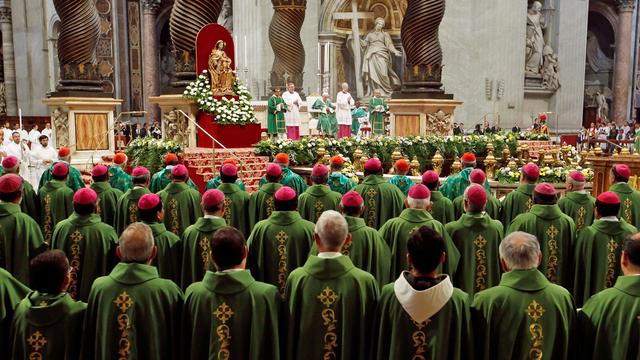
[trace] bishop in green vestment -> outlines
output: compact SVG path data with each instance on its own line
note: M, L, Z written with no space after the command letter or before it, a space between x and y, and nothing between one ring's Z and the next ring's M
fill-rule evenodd
M105 224L112 226L116 226L116 212L119 199L123 196L123 192L116 188L113 188L109 180L108 168L103 165L96 165L92 171L92 175L93 183L90 187L97 193L99 201L96 212Z
M226 211L225 200L225 195L219 190L213 189L208 191L203 195L202 204L202 208L204 216L198 219L195 224L189 226L182 235L182 254L181 277L180 285L184 290L191 284L202 280L205 273L212 268L210 262L210 242L215 232L227 225L224 215Z
M249 267L256 280L265 282L277 286L282 296L284 293L286 279L290 272L304 264L307 259L311 248L314 229L314 224L302 218L297 210L298 198L294 190L288 187L282 187L274 194L274 201L275 211L266 219L256 224L247 242L249 250Z
M64 359L73 360L80 359L80 352L83 322L87 304L79 301L74 301L67 291L71 281L70 265L64 253L58 250L52 250L39 255L34 259L31 265L31 272L33 276L32 286L34 291L28 294L17 306L12 324L10 340L12 345L12 359Z
M306 191L299 196L298 210L303 218L315 223L322 213L327 210L336 210L340 202L341 194L331 190L327 184L328 180L328 168L324 165L318 164L313 167L311 175L311 180L314 185L310 186Z
M218 359L222 358L237 359L252 359L259 360L280 358L280 319L283 308L278 290L275 286L257 281L253 278L249 270L245 270L247 251L243 234L230 226L217 231L210 241L211 254L210 259L215 266L215 270L206 272L202 281L191 285L186 292L184 311L182 319L182 356L186 359Z
M30 182L21 177L23 180L22 200L20 203L20 207L22 212L31 216L34 220L39 221L40 219L40 201L38 196L35 192ZM14 174L20 176L19 172L20 168L20 160L15 156L11 155L6 157L2 160L3 174Z
M382 175L383 174L382 165L379 159L374 158L368 160L365 165L364 172L365 177L362 183L352 189L357 192L363 197L365 206L364 218L367 226L377 229L389 220L400 215L404 207L404 201L405 197L401 191L395 186L385 181Z
M183 165L176 165L172 171L172 182L158 193L164 205L164 223L168 230L174 233L179 237L189 225L193 224L202 214L200 207L201 200L201 196L199 192L189 187L186 183L188 176L187 168Z
M125 192L133 187L131 176L124 171L120 166L113 165L108 168L109 176L109 182L112 187L124 193Z
M397 187L402 191L405 196L407 196L409 189L415 184L410 178L406 176L410 169L410 163L405 159L401 159L396 161L394 165L395 175L391 177L388 181Z
M293 172L289 167L289 159L288 155L283 153L278 153L275 157L274 163L278 164L282 170L282 175L280 183L284 186L290 187L294 189L297 194L301 194L307 189L307 185L304 179L299 175ZM265 185L268 181L266 175L261 178L259 182L259 186Z
M174 167L178 164L178 159L176 155L172 153L170 153L165 156L165 162L166 166L154 174L153 174L149 188L152 193L157 193L164 189L172 180L172 171ZM197 186L190 178L186 182L188 186L197 191L200 191Z
M500 209L501 205L499 200L494 196L491 190L488 191L485 189L487 196L487 203L485 207L485 211L493 220L500 220ZM469 179L470 181L470 185L475 184L483 185L486 180L486 174L481 169L474 169L470 174ZM454 219L458 219L465 213L464 206L464 196L463 195L456 197L453 201L454 215Z
M69 172L69 166L63 162L58 162L53 167L53 179L47 182L40 190L39 195L41 203L41 221L40 223L45 242L50 245L54 227L61 221L68 218L73 211L73 198L74 190L67 187L66 182Z
M578 307L582 306L590 296L614 285L620 273L620 265L619 261L622 248L627 237L636 233L638 229L617 217L621 203L616 194L612 192L603 192L597 197L595 212L597 218L592 225L585 228L578 236L574 249L573 295Z
M521 232L516 232L505 237L500 246L501 252L501 264L505 272L498 286L477 293L472 304L472 313L474 328L476 358L485 359L563 359L572 358L577 350L574 345L576 314L576 309L571 296L567 290L550 282L537 268L541 254L538 242L535 236Z
M267 105L268 114L267 123L267 132L269 136L280 134L286 134L285 113L287 109L287 106L284 100L281 96L281 88L275 88L274 93L269 99Z
M440 190L445 197L452 201L458 196L463 195L464 191L469 185L471 182L469 178L470 174L476 166L476 158L473 153L467 152L461 157L461 161L463 169L460 173L449 176L445 181L440 188ZM487 191L492 191L487 181L485 180L484 186Z
M54 166L58 163L63 163L67 165L69 169L68 171L69 175L66 181L68 187L75 192L81 188L85 187L85 184L79 171L74 167L70 165L71 159L70 153L70 149L66 147L61 147L58 151L58 160L51 164L47 170L43 174L40 179L38 190L38 194L45 184L54 178L53 171Z
M640 227L640 192L632 188L628 183L629 178L631 173L629 167L625 164L617 164L612 169L612 174L613 184L609 187L609 191L616 193L620 199L621 203L619 218L623 219L628 223L636 227L636 228Z
M595 199L588 192L584 190L585 181L586 181L584 174L578 171L571 171L567 177L566 182L566 191L565 196L558 201L558 205L563 213L574 219L576 226L577 235L586 227L592 225L594 218Z
M121 234L129 224L139 221L137 204L139 199L145 194L151 193L148 188L150 179L150 172L144 167L140 166L133 169L132 174L132 180L134 187L130 189L119 198L117 203L116 212L115 226L117 234Z
M331 162L331 172L328 179L328 185L331 189L331 190L339 193L343 195L349 191L357 184L351 179L342 173L344 166L344 160L341 155L337 155L332 157Z
M225 207L224 218L227 225L234 227L247 236L250 232L248 221L248 212L249 196L246 191L240 189L236 184L238 173L238 169L232 164L226 164L222 166L220 175L223 183L218 188L224 195L224 203Z
M532 163L524 165L521 172L520 184L516 190L509 193L503 200L501 206L501 219L506 231L515 217L526 212L530 211L533 204L533 194L539 174L539 167Z
M294 270L289 276L286 283L286 296L289 313L287 348L287 359L308 359L312 358L365 360L374 356L370 335L376 303L379 293L376 281L372 275L354 266L349 257L342 255L342 247L351 240L346 221L339 213L330 210L323 213L317 223L314 238L318 251L318 256L311 255L301 268Z
M0 349L7 351L11 348L10 335L10 329L12 320L14 316L14 310L24 297L29 294L30 289L14 277L6 270L0 266Z
M62 221L56 226L52 237L51 248L63 250L71 264L71 281L67 291L72 298L76 300L86 301L94 280L99 277L107 275L112 269L115 263L114 253L118 240L115 230L109 225L101 221L100 216L96 214L98 199L97 195L92 189L84 188L75 193L73 199L74 213L67 219Z
M316 100L312 106L312 109L321 111L318 115L318 121L317 130L321 131L324 135L328 136L335 137L338 130L338 125L337 120L335 116L335 107L328 98L328 93L322 93L322 98Z
M221 177L220 175L216 175L214 178L208 181L206 187L205 186L205 191L212 189L218 189L218 187L222 184ZM231 158L229 158L224 160L222 166L226 165L227 164L231 164L237 167L238 167L237 161ZM241 190L245 191L245 185L241 180L237 179L236 178L235 183L240 189Z
M365 108L363 107L355 107L351 112L352 121L351 126L351 132L353 136L358 136L360 131L360 119L368 117L367 116L367 112Z
M251 194L249 201L248 214L248 229L252 231L254 227L259 221L267 219L272 213L275 210L273 197L277 190L283 186L280 182L282 174L282 170L280 166L276 164L268 164L265 177L268 182L260 186L259 190Z
M119 358L136 359L183 359L179 344L180 334L180 318L183 302L183 293L174 282L159 277L157 268L150 265L156 253L152 231L147 225L140 223L133 223L122 233L116 253L121 260L109 275L96 280L91 290L83 328L82 359L110 360Z
M465 192L464 201L465 213L458 220L445 225L445 229L460 252L461 259L453 282L455 286L472 296L478 292L497 285L500 281L501 271L499 264L499 253L498 248L503 236L503 226L499 220L492 220L484 210L487 202L486 190L479 184L471 184Z
M389 110L389 107L381 96L380 90L376 89L374 92L374 96L370 99L368 104L369 120L371 124L372 128L373 135L381 136L385 134L385 119L386 115Z
M426 186L430 191L431 195L430 199L431 201L431 207L430 212L434 219L445 225L459 218L460 217L454 217L454 207L452 201L447 198L438 190L440 186L439 179L439 175L433 171L430 170L425 172L422 176L422 184Z
M437 270L446 257L445 240L435 231L427 227L422 227L411 236L407 245L409 261L412 270L402 272L396 281L383 287L376 313L375 321L372 327L375 358L380 360L395 359L467 359L474 357L471 319L468 295L462 291L454 287L448 275L438 274Z

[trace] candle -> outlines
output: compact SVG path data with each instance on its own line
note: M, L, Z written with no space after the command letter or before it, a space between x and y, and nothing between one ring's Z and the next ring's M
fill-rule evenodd
M237 58L238 54L237 49L238 49L237 44L237 35L234 35L233 38L234 45L233 49L234 53L234 59L235 65L234 63L236 70L238 67L238 63Z
M325 53L324 58L325 56L324 63L324 73L328 73L329 72L330 54L330 49L331 43L326 43L325 46Z
M18 114L19 118L19 123L20 129L22 132L23 127L23 123L22 114L21 108L19 108Z
M248 64L247 55L247 38L245 34L244 39L244 65L246 69Z
M321 47L320 43L318 43L317 50L317 60L318 64L317 65L318 73L320 73L321 69Z

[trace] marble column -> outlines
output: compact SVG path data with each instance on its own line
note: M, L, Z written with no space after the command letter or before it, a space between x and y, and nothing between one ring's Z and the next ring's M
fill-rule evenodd
M150 97L159 95L159 60L156 22L158 10L160 6L160 0L142 0L143 12L143 61L144 67L143 71L144 87L145 111L147 111L147 118L151 123L155 120L160 121L160 114L159 107L148 100Z
M615 0L618 7L618 27L616 31L615 63L614 72L613 99L613 120L618 124L624 124L628 121L629 105L629 100L631 81L632 61L631 56L633 13L635 6L635 0Z
M0 7L0 30L2 34L2 49L3 55L4 77L5 90L6 112L7 116L14 116L18 115L16 84L16 77L14 51L13 36L11 14L11 10L10 6Z

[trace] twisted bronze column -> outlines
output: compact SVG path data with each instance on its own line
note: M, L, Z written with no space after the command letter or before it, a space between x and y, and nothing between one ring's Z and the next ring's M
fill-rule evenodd
M286 87L286 84L293 82L297 89L302 89L305 60L305 53L300 34L301 29L304 21L306 8L306 0L271 0L274 8L274 14L269 29L269 40L274 52L275 57L271 73L271 87Z

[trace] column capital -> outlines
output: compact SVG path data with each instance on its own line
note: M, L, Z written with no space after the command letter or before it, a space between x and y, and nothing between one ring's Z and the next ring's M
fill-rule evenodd
M143 7L143 10L144 14L156 14L160 6L161 2L161 0L142 0L140 1Z
M3 22L8 22L10 23L12 21L11 8L7 6L0 6L0 23Z
M635 7L636 0L615 0L615 2L617 6L619 12L630 12L634 11Z

